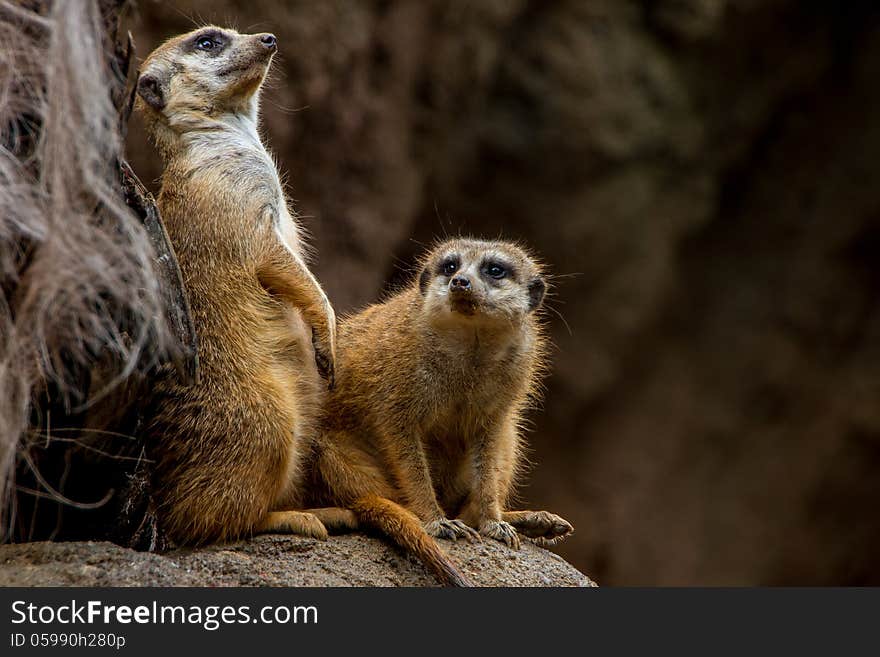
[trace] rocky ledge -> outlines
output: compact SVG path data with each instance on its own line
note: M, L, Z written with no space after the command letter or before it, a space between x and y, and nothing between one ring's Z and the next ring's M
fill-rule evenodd
M436 586L437 582L416 559L408 557L384 541L359 534L331 537L327 542L293 536L265 535L237 543L194 550L177 550L164 554L137 552L106 542L29 543L0 546L0 586ZM444 542L444 547L463 572L476 584L484 586L521 586L542 587L595 586L594 582L554 553L526 542L518 552L492 540L474 544Z

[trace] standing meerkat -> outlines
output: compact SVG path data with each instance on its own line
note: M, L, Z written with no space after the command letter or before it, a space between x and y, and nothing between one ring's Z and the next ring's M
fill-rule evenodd
M420 557L447 583L461 583L430 537L477 539L481 535L519 547L519 533L536 539L555 540L573 531L569 522L547 511L508 511L506 506L521 467L523 413L536 395L546 356L541 327L536 315L547 286L538 264L520 248L508 242L456 239L440 243L423 258L420 277L397 295L340 322L337 387L329 397L313 465L315 503L337 505L352 510L355 522L377 528Z
M154 506L161 525L176 544L193 544L229 540L257 532L282 531L326 538L326 526L313 514L297 511L302 455L308 450L325 392L321 374L332 384L335 358L335 315L322 289L305 264L299 230L289 210L274 162L257 132L259 91L278 45L272 34L247 35L215 27L205 27L167 41L144 60L137 85L139 109L165 164L158 205L180 263L197 333L200 382L192 386L180 386L170 376L160 380L147 433L148 455L154 460Z

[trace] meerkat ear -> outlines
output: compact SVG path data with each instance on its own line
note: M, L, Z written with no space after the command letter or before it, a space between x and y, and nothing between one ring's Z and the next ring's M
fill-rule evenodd
M145 103L157 111L161 111L166 105L165 95L161 81L152 71L141 75L138 80L137 87L137 93Z
M546 289L546 284L542 278L538 277L531 280L528 285L529 307L529 312L536 310L540 305L544 297Z
M429 281L430 283L431 274L429 268L426 267L421 273L419 277L419 288L422 295L424 295L426 291Z

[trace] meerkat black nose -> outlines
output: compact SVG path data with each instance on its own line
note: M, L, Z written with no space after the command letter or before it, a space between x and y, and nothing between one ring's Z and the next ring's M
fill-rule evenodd
M450 280L450 286L452 290L461 290L461 291L470 289L471 285L469 279L463 276L456 276Z
M277 48L277 40L274 34L266 33L268 34L263 34L260 38L261 43L267 48L273 50Z

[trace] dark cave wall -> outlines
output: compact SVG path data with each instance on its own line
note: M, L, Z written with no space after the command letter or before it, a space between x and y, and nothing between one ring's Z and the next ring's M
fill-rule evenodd
M880 276L880 176L871 161L880 150L880 37L874 3L705 0L546 2L189 1L170 3L142 0L131 24L141 57L166 37L192 28L194 19L277 33L281 50L276 73L264 97L265 132L283 167L317 253L314 268L340 312L355 309L401 278L423 244L442 234L460 232L523 239L544 257L557 277L549 320L556 348L544 411L533 415L533 472L522 491L523 505L548 508L570 518L578 532L557 551L606 584L880 584L880 454L878 281ZM160 166L136 124L129 139L129 157L144 180L157 178Z

